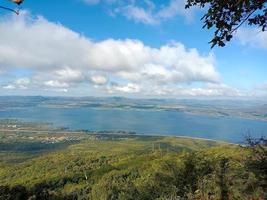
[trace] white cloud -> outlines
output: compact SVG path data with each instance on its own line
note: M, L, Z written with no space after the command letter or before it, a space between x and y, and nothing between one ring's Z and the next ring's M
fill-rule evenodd
M70 91L66 88L46 88L43 90L47 91L59 93L67 93Z
M138 84L132 83L128 83L124 85L121 84L121 85L114 83L110 85L108 85L105 89L110 93L118 93L116 92L123 93L139 93L140 91L140 86Z
M163 3L161 2L154 3L152 0L143 0L139 1L135 0L122 1L118 0L84 0L85 3L89 5L94 5L100 3L100 2L109 4L109 13L112 13L112 15L124 15L127 19L132 20L136 22L141 23L152 25L159 25L162 21L174 18L178 16L184 17L186 21L192 21L193 17L193 13L195 12L195 9L185 9L186 0L170 0ZM114 6L110 6L111 3Z
M50 81L45 81L44 84L46 86L54 88L68 88L69 86L69 84L64 82L60 82L57 80L48 80Z
M28 89L29 86L31 82L29 78L25 77L26 78L20 78L13 81L13 82L6 85L3 85L2 88L5 89L19 89L24 90Z
M207 84L202 87L184 88L178 88L178 89L173 91L173 92L175 96L198 97L214 97L212 96L221 97L230 97L243 96L243 94L241 94L241 92L228 86L224 84Z
M146 24L154 25L159 24L159 20L156 18L155 17L152 12L148 11L141 7L130 5L125 7L117 9L116 8L116 13L120 13L127 17L127 18L136 22L140 22Z
M182 89L180 93L183 95L188 96L199 96L210 97L214 96L221 97L239 97L246 96L246 94L238 90L228 86L224 84L206 84L206 86L201 88L199 86L198 88Z
M253 95L247 91L241 91L224 84L220 83L207 83L200 87L193 87L183 86L179 85L175 87L169 87L165 85L150 85L142 83L131 83L123 84L111 83L110 85L102 86L97 88L112 94L118 94L120 95L126 93L130 94L134 94L138 93L143 97L156 97L179 98L187 98L208 97L229 98L240 97L259 96L257 95Z
M91 82L96 85L105 85L108 81L106 77L100 75L96 75L91 77Z
M84 79L84 76L81 71L69 68L70 67L65 67L67 68L63 68L55 71L55 74L58 79L64 81L73 82L78 81L78 82Z
M5 85L1 88L5 89L12 90L17 88L13 85L11 84L9 85Z
M191 9L185 9L186 1L187 0L171 0L169 4L158 11L157 16L159 18L163 20L166 19L170 19L178 15L182 16L188 21L192 21L193 17L193 12L194 12L191 7Z
M71 91L76 88L87 87L95 87L96 92L108 92L114 94L125 94L133 93L137 95L152 95L191 96L204 95L208 96L239 95L237 91L220 83L220 77L215 67L215 58L213 54L202 55L195 49L188 49L182 44L178 42L174 42L155 48L145 45L141 41L128 39L124 40L119 40L109 39L101 41L93 41L65 27L60 24L52 23L41 17L34 19L30 17L26 12L22 15L0 20L0 71L8 72L16 69L25 70L31 70L29 77L16 80L11 80L1 83L3 89L23 89L48 90L62 92L66 92ZM193 83L203 83L203 87L194 88L189 85ZM189 87L182 87L186 85Z
M247 45L258 48L262 48L267 50L267 31L263 32L262 31L258 29L246 28L240 28L237 33L237 37L243 45Z

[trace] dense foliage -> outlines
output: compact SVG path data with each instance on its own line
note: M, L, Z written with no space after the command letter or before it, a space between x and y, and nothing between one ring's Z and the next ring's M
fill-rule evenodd
M17 163L0 162L0 200L11 200L16 199L21 200L36 199L41 200L60 199L120 200L156 200L197 199L201 200L208 199L266 199L266 158L266 144L261 142L247 147L243 147L208 141L179 138L159 137L111 137L100 140L85 140L62 149L37 155ZM19 157L24 157L20 153Z

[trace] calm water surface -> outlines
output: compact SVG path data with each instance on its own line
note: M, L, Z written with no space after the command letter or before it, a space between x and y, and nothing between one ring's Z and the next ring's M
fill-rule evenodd
M263 136L267 136L267 122L226 117L216 117L192 115L174 111L150 111L134 110L104 109L82 108L52 108L32 107L32 108L12 110L0 111L0 118L14 118L29 122L48 122L53 124L58 127L67 127L71 129L85 129L99 131L103 130L116 131L121 130L130 131L134 131L138 133L149 134L171 135L195 137L228 141L229 142L243 142L245 137L248 133L253 136L258 137Z

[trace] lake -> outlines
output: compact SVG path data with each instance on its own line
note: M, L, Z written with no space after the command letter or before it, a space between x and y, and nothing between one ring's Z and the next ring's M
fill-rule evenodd
M133 131L142 134L186 136L226 141L230 142L239 143L245 141L245 136L249 134L254 137L267 136L267 122L228 117L220 117L193 115L175 111L150 111L138 110L116 109L75 108L55 108L33 107L28 107L24 109L7 109L4 111L0 111L0 118L14 118L29 122L45 122L52 123L57 127L67 127L74 130L83 129L98 131L106 130L111 131L120 131L118 130Z

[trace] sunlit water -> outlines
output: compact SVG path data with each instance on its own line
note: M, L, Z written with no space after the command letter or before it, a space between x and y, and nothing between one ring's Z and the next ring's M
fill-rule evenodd
M244 141L245 137L249 134L254 137L267 136L267 122L228 117L218 117L193 115L175 111L155 111L107 109L79 108L53 108L31 107L33 108L0 111L0 118L14 118L29 122L48 122L53 124L58 127L67 127L74 130L83 129L98 131L108 130L109 131L116 131L120 130L129 131L133 131L142 134L151 134L170 135L194 137L228 141L229 142L235 142L239 143Z

